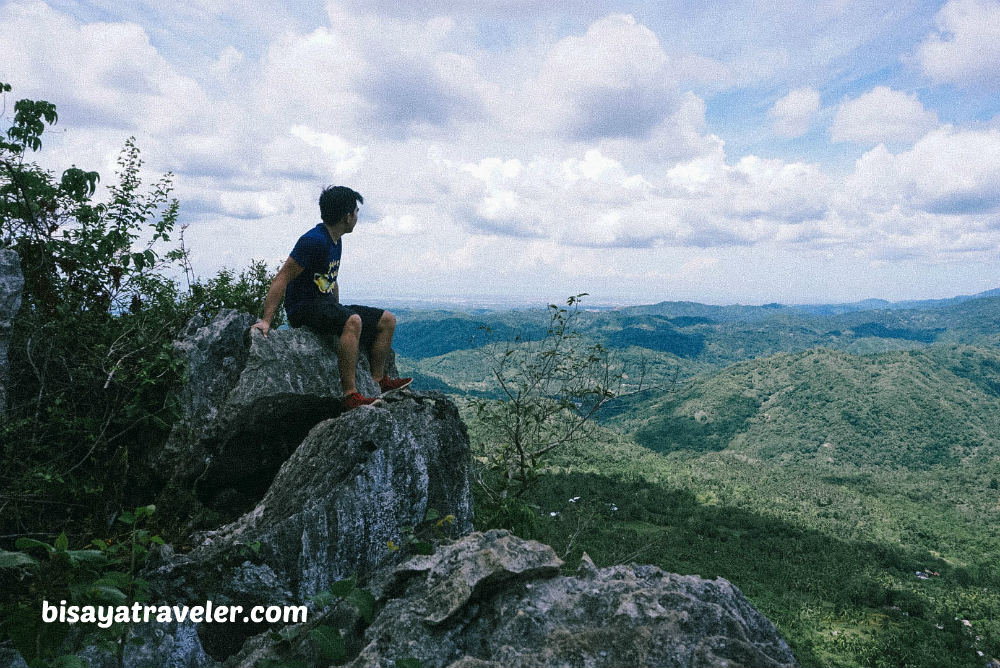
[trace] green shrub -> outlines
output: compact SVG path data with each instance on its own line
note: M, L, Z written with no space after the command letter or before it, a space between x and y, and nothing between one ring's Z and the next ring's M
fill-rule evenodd
M54 104L19 99L11 125L0 137L0 247L17 250L25 280L20 310L14 319L9 348L9 407L0 426L0 484L7 493L0 527L2 535L57 534L63 530L81 535L100 533L108 515L122 508L150 502L150 491L137 466L165 437L174 422L173 390L182 379L183 367L171 344L191 316L229 306L257 313L267 289L267 270L259 261L240 273L228 269L205 281L194 277L183 242L183 229L176 233L179 208L168 173L150 185L143 184L141 155L134 139L127 140L120 156L116 178L97 201L100 174L72 166L59 177L30 161L32 152L41 150L44 128L58 120Z

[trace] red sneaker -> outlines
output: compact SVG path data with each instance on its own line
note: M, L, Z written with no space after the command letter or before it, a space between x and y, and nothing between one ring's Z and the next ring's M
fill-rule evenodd
M344 396L341 401L343 407L345 411L351 410L361 406L381 404L381 400L378 398L365 397L358 391Z
M389 392L402 389L410 385L413 379L408 377L406 378L390 378L386 375L382 379L378 381L382 394Z

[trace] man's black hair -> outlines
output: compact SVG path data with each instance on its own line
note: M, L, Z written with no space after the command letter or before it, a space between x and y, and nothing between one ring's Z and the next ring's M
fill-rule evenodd
M363 196L352 189L345 186L328 186L322 192L319 199L319 203L322 222L329 224L335 224L345 215L353 212L356 206L363 203Z

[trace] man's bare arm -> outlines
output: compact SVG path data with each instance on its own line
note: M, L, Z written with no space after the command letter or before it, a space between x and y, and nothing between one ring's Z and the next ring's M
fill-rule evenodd
M271 283L264 305L264 315L250 328L260 330L266 338L269 331L274 314L284 295L285 289L288 283L302 273L304 268L289 256Z

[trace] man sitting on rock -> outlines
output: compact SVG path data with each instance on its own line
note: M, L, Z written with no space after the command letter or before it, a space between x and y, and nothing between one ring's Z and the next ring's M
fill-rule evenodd
M410 384L411 378L389 378L385 373L385 363L391 346L396 320L389 311L362 305L341 306L337 281L342 251L341 236L353 232L358 220L358 205L363 203L363 197L352 189L342 186L330 186L323 190L319 200L321 223L301 236L271 284L265 301L263 317L252 326L267 336L274 314L283 295L289 323L292 327L306 326L319 332L339 335L338 363L344 395L342 403L345 410L378 403L378 398L364 396L357 390L355 377L360 345L370 352L371 373L383 393L403 388Z

